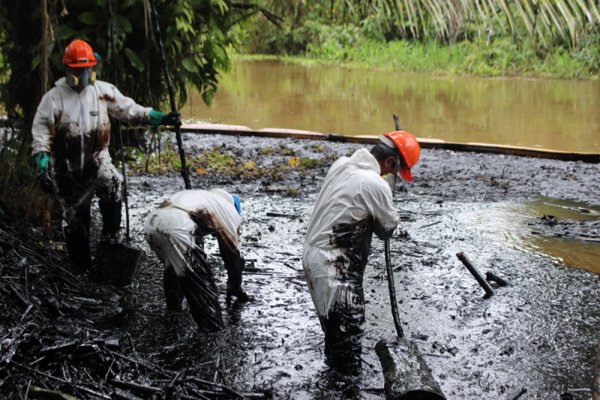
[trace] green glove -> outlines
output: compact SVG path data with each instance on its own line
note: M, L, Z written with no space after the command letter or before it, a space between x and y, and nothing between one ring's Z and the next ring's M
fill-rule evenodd
M50 160L50 153L42 151L40 152L39 152L34 155L37 169L38 173L38 176L45 174L48 168Z
M154 110L152 109L149 113L150 122L152 126L157 126L161 125L163 119L166 114L160 111Z

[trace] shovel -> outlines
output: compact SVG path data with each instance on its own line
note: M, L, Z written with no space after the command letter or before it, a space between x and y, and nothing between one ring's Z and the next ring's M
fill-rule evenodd
M117 122L117 128L119 135L119 145L121 157L121 170L123 177L123 197L125 205L126 217L126 237L125 244L117 242L101 241L98 247L96 255L96 268L93 272L94 279L102 283L108 283L120 286L125 286L131 284L139 263L142 257L143 251L130 246L129 212L128 203L127 177L123 149L123 138L120 124ZM117 79L116 66L114 62L115 53L114 32L114 22L112 6L112 0L109 0L109 10L111 21L111 26L109 34L111 43L111 60L113 69L115 85Z

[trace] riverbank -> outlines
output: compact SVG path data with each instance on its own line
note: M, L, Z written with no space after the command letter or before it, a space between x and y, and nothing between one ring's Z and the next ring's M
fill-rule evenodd
M331 42L324 43L319 46L309 46L303 55L236 54L234 59L251 60L275 60L302 65L333 64L347 68L374 69L385 71L420 72L441 76L468 76L500 78L505 77L597 80L599 76L598 60L594 60L589 54L593 49L572 53L560 48L545 53L535 49L530 43L526 42L519 47L509 38L498 39L492 42L479 41L465 41L447 45L438 42L394 41L387 42L364 39L358 39L350 43L340 43L332 38Z

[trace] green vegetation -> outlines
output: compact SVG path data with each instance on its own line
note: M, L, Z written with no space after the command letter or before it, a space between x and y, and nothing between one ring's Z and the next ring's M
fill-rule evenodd
M350 0L325 2L297 1L277 3L274 10L286 19L285 28L281 29L256 21L246 26L244 54L268 54L280 56L296 56L325 62L346 63L364 66L454 74L471 74L489 76L535 76L588 78L597 77L600 72L600 6L593 0L566 1L518 0L376 0L368 2Z
M63 51L70 41L77 38L87 40L101 57L97 69L99 79L115 83L121 91L139 103L166 110L168 91L157 37L154 32L155 22L150 6L155 3L170 75L180 104L186 101L188 88L197 90L208 104L216 91L219 74L230 67L230 48L238 42L239 22L258 13L276 20L269 12L257 5L250 5L228 0L179 0L175 2L164 0L129 0L51 1L21 0L0 2L0 102L15 130L0 151L0 199L10 205L13 198L23 198L23 188L35 185L30 154L30 126L41 97L64 72L62 61ZM114 37L115 51L113 55L110 36Z
M331 161L331 157L324 157L320 160L307 157L299 157L296 151L285 146L263 148L256 150L254 155L243 157L244 152L238 149L222 145L218 145L208 149L204 149L198 156L193 157L188 155L187 159L192 175L209 175L231 177L241 180L250 180L263 179L270 182L279 181L291 174L307 175L309 170L327 166ZM133 159L128 164L128 170L132 173L141 173L162 174L171 173L180 169L180 162L172 140L165 140L165 146L158 151L152 151L144 152L138 149L131 150L130 159ZM279 162L271 164L263 161L263 155L270 155L279 158Z

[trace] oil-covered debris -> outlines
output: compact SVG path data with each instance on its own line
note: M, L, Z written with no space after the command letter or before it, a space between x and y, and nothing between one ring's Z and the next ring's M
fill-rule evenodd
M268 390L239 392L213 378L216 370L214 362L201 369L174 370L155 362L147 355L136 350L136 340L123 327L129 316L131 290L95 284L87 273L78 273L70 263L60 243L51 242L38 231L28 226L18 226L5 213L0 211L0 298L1 302L0 359L0 390L3 398L82 399L170 399L243 398L262 399L272 397Z
M204 189L220 187L239 195L242 203L242 253L248 262L243 277L244 288L255 300L244 304L226 301L226 276L215 241L207 237L206 252L215 269L225 328L215 334L201 334L188 311L167 312L162 286L163 266L145 244L141 230L145 217L184 185L176 168L163 175L144 174L130 177L130 207L132 244L146 253L130 286L122 288L99 284L68 262L59 231L47 236L3 216L0 222L0 394L10 399L59 396L86 399L208 398L347 399L349 394L360 399L385 399L383 372L375 351L376 342L396 338L387 287L383 243L374 238L364 278L366 313L361 375L353 383L331 373L324 362L324 338L306 285L301 258L306 229L322 180L333 160L362 146L356 144L210 135L184 135L184 142L192 167L192 187ZM540 231L536 238L562 239L537 226L542 214L522 215L522 206L542 196L596 206L600 189L600 166L591 164L469 153L424 150L421 161L414 169L415 181L407 191L394 196L401 223L390 242L401 325L407 339L414 342L444 395L450 399L557 399L567 395L578 400L589 399L600 323L600 287L597 274L577 269L581 265L545 254L545 247L527 247L521 232ZM496 295L482 300L482 289L455 256L463 251L478 269L493 286ZM569 249L573 242L596 243L574 237L564 248ZM99 212L93 209L94 226L99 226ZM507 210L522 218L511 220ZM510 284L502 287L497 277Z

